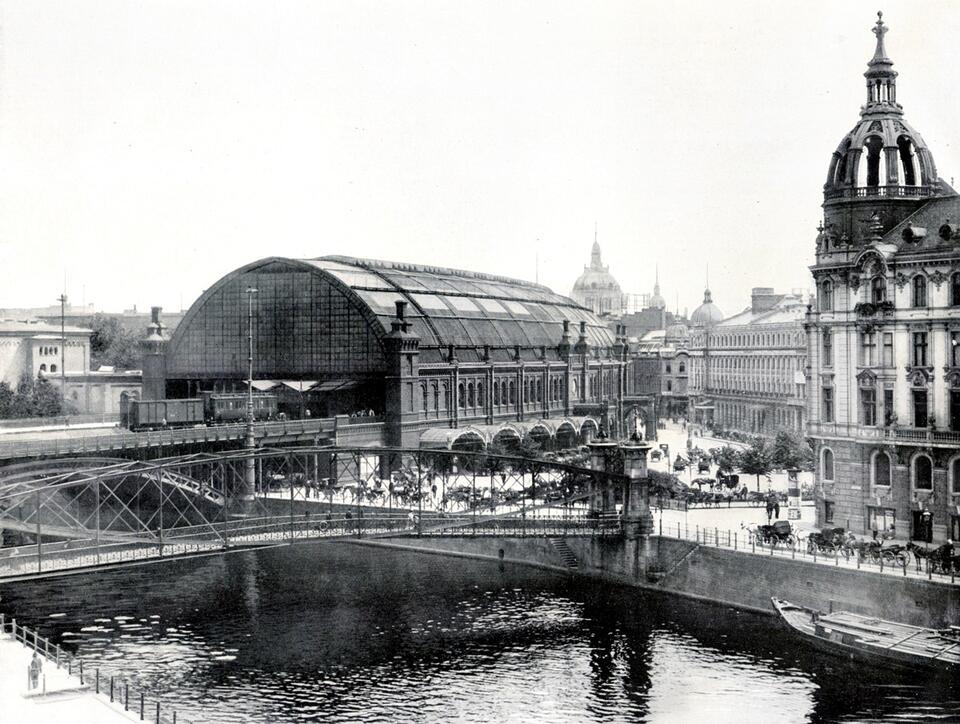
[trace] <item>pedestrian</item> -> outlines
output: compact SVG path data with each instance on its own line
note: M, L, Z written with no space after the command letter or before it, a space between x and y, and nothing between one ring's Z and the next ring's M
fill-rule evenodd
M766 511L769 525L772 521L774 512L774 502L772 498L768 496L766 503Z
M774 512L775 520L779 520L780 516L780 508L779 501L777 498L774 502Z
M39 683L39 679L42 669L42 662L37 651L35 651L29 666L30 686L31 689L36 689Z

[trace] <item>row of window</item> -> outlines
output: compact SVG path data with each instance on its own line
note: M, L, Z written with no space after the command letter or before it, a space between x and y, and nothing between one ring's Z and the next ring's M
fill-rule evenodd
M712 346L719 347L735 347L754 348L762 346L766 348L773 347L801 347L803 343L803 332L780 332L722 333L714 332L709 334ZM695 335L692 341L694 346L704 346L704 337L700 335Z
M59 355L59 347L55 346L41 346L39 349L39 355L44 356Z
M882 396L878 397L876 388L864 386L859 389L860 401L860 424L869 427L877 426L879 420L882 420L884 425L890 425L895 418L894 389L882 389ZM911 390L912 426L921 430L937 422L932 416L928 390L919 388ZM949 428L954 431L960 431L960 390L949 390ZM822 418L824 422L834 422L834 388L825 385L822 389L821 404Z
M924 274L920 273L913 277L911 284L911 305L916 308L921 308L929 306L928 281ZM887 301L887 281L884 276L879 275L872 278L870 282L868 295L869 301L875 304ZM819 308L821 312L827 312L834 311L834 286L832 281L826 280L820 285ZM950 306L960 306L960 272L954 272L950 277L949 302Z
M860 333L859 361L860 366L879 366L889 368L895 367L894 336L892 332L884 332L880 335L874 331L865 331ZM926 367L933 363L929 352L929 332L912 332L911 337L911 365L915 367ZM947 362L950 366L960 366L960 331L948 331ZM832 331L822 330L822 364L826 367L832 366L834 361Z
M51 364L48 370L52 373L56 373L58 370L57 364ZM39 367L39 372L47 372L47 363L41 363Z
M928 454L921 452L914 455L910 462L910 478L912 489L920 491L933 491L933 462ZM893 462L888 452L881 450L875 450L871 459L871 482L873 486L887 488L891 486L893 481L892 476ZM823 481L832 483L835 479L835 464L833 451L829 448L824 448L821 453L821 474ZM950 492L960 495L960 454L950 460L947 465Z

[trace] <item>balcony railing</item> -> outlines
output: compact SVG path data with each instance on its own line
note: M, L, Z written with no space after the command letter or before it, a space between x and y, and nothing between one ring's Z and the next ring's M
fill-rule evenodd
M884 440L894 442L911 442L927 444L931 443L946 444L960 444L960 432L956 431L937 430L922 428L905 428L871 427L831 423L810 423L809 429L812 434L829 436L836 435L867 440Z
M890 198L922 198L932 196L935 190L933 186L917 186L888 185L882 186L857 187L836 189L825 191L824 196L825 200L842 199L883 197Z

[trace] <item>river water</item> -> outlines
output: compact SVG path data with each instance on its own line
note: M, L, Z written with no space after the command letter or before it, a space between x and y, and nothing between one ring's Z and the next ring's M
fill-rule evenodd
M0 609L81 655L87 670L124 671L177 709L180 721L203 722L632 722L960 721L959 682L927 682L922 675L899 675L823 656L802 644L770 618L699 603L563 577L535 569L331 543L151 565L0 588Z

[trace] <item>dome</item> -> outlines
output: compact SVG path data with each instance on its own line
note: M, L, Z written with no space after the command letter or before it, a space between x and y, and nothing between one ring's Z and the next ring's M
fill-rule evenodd
M722 312L712 301L711 291L708 288L704 293L704 301L692 314L690 318L691 325L695 327L711 326L722 321L724 317Z
M597 314L619 314L622 306L622 298L620 285L609 271L608 267L602 264L600 246L595 239L592 248L590 266L585 266L583 272L575 282L570 296L578 303Z
M876 51L866 70L867 100L860 113L861 118L852 131L845 135L831 158L824 190L825 200L879 196L899 198L915 198L933 195L937 189L938 177L933 157L922 138L903 118L903 109L896 99L896 72L884 46L884 36L889 29L882 23L882 12L873 30L877 38Z
M665 338L667 342L678 342L686 340L689 335L689 331L686 325L678 322L667 326L665 334Z

